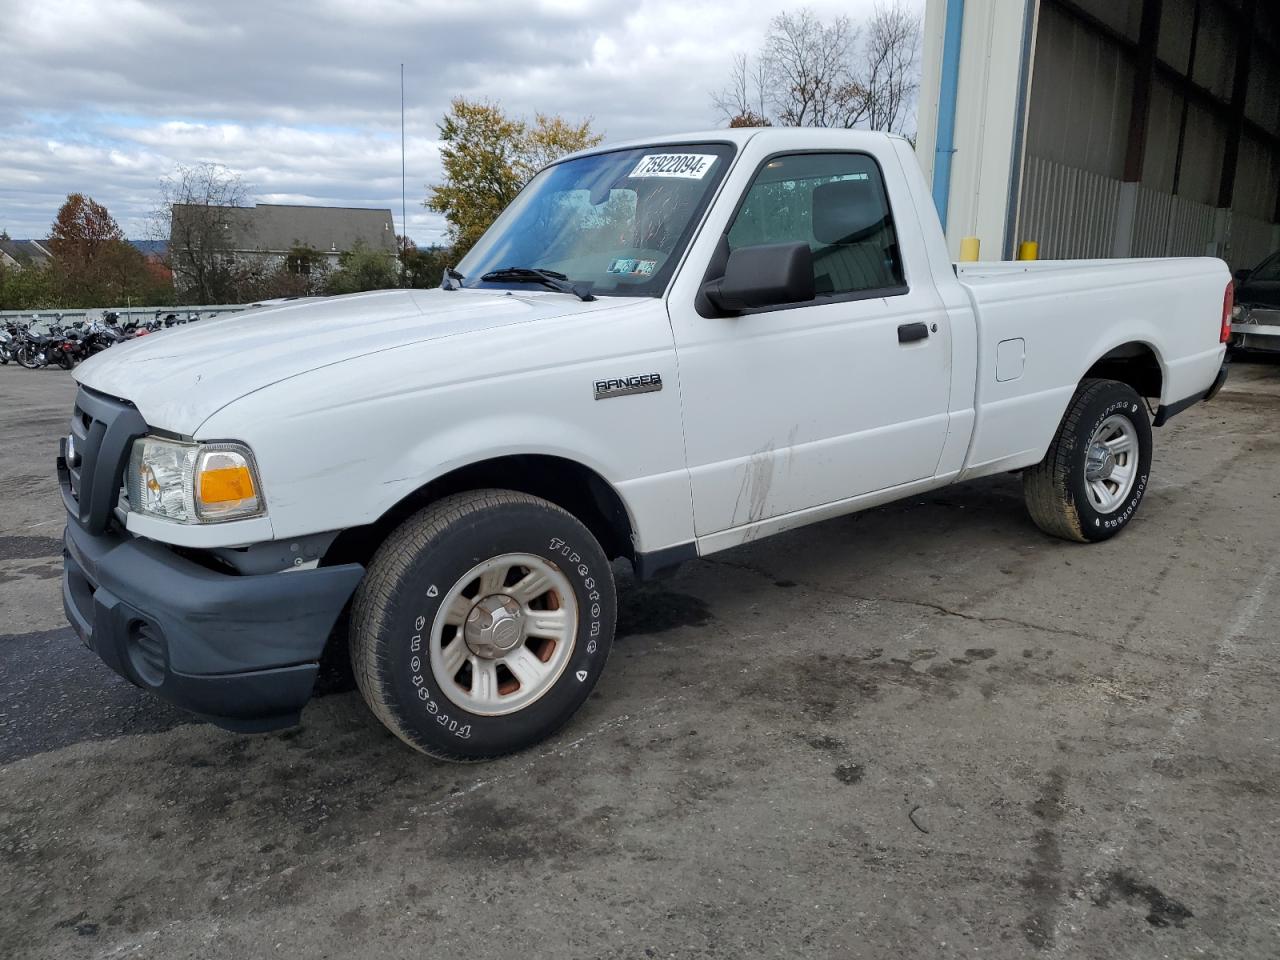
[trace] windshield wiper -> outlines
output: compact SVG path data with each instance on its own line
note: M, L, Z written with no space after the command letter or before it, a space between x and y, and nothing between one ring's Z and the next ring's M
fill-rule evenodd
M553 290L574 295L583 301L592 301L596 298L590 291L590 284L571 282L565 274L555 271L536 268L518 267L510 267L485 273L480 279L484 282L539 283Z

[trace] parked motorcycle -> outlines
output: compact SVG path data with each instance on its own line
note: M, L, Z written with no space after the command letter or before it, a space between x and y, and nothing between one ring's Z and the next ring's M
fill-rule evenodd
M115 325L115 314L106 314L101 322L93 324L85 329L82 342L84 358L97 354L127 339L126 334Z
M7 365L12 360L16 360L16 352L19 345L24 327L13 321L9 321L0 331L0 365Z
M18 342L15 354L15 359L20 366L29 369L38 369L48 365L48 357L47 353L50 337L46 335L33 333L27 328Z
M51 365L56 364L67 370L73 369L76 364L87 357L83 333L75 327L67 329L57 326L52 329L46 348L47 363Z

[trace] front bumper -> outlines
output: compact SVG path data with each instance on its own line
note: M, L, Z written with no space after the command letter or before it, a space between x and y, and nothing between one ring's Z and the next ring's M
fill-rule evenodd
M258 731L294 725L311 694L322 649L337 619L364 572L358 564L247 576L218 572L187 559L157 543L110 532L91 534L69 516L64 538L63 602L66 616L79 636L108 666L132 682L229 730Z

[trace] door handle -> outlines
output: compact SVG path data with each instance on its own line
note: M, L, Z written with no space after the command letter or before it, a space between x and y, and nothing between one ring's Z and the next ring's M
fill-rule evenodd
M929 336L929 329L927 324L923 322L913 322L898 326L897 330L899 343L905 343L912 342L924 339Z

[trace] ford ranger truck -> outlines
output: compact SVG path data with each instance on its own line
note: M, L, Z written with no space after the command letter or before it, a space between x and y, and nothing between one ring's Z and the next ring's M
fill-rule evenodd
M1224 381L1232 280L1223 261L1209 258L953 264L911 144L888 134L826 129L745 129L656 138L574 153L540 171L435 290L389 290L264 308L116 346L78 367L79 394L57 465L66 506L64 597L67 616L85 643L128 680L229 729L255 731L298 723L328 644L347 645L358 685L375 716L411 747L439 758L479 761L540 742L570 719L600 678L613 641L616 606L613 560L628 560L641 578L757 538L972 478L1021 470L1029 515L1048 534L1085 543L1106 540L1130 523L1150 482L1153 427L1216 392Z

